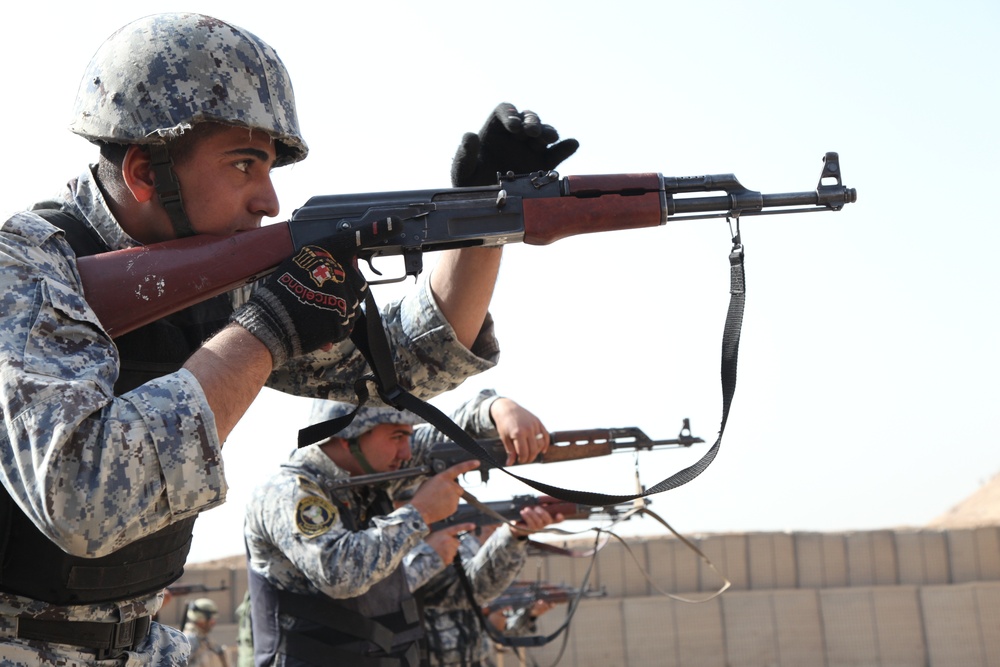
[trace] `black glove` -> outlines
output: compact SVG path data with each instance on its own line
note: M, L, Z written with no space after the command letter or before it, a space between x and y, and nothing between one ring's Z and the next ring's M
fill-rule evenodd
M359 303L368 285L349 259L338 259L321 244L302 247L293 257L285 260L269 278L256 289L246 304L236 311L231 319L262 341L272 354L275 368L291 358L312 352L329 343L337 343L349 337L359 310Z
M465 134L453 160L451 178L453 188L497 184L497 173L513 172L519 174L552 170L579 148L579 142L574 139L567 139L560 142L558 132L550 125L542 124L537 114L531 111L518 112L514 106L508 103L501 103L494 111L478 135L471 133Z

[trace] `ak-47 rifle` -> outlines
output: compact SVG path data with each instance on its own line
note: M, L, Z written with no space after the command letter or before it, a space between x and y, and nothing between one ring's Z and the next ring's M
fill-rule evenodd
M669 177L654 173L570 176L562 178L554 171L521 175L503 174L493 186L322 196L312 197L286 221L226 237L200 235L79 258L78 265L87 299L109 335L116 337L196 303L260 279L303 246L336 237L342 249L371 264L379 256L402 256L405 276L370 283L392 282L422 272L422 253L462 247L497 246L520 242L540 246L577 234L661 226L670 220L838 210L857 199L856 190L842 186L838 154L827 154L816 190L796 193L764 194L745 188L733 174ZM681 197L676 195L723 191L717 196Z
M691 436L689 419L685 418L680 432L675 439L652 440L639 427L605 428L559 431L550 433L550 446L532 463L555 463L609 455L615 452L676 448L685 448L697 443L704 443L703 438ZM458 463L476 458L457 443L446 441L434 445L430 453L428 465L433 473L440 472ZM483 482L488 481L490 469L505 464L507 453L500 439L493 439L478 442L490 455L491 461L482 461L476 470L480 475Z
M691 436L689 418L684 418L682 429L676 439L652 440L638 427L588 429L551 432L549 449L531 463L553 463L609 455L617 451L638 451L665 448L689 447L693 444L705 442L702 438ZM423 465L398 469L394 471L353 476L337 481L338 488L348 488L437 474L458 463L477 459L476 455L452 441L443 441L433 444ZM489 471L505 464L507 453L500 439L476 440L490 456L490 460L481 460L480 467L473 472L479 472L483 482L488 481Z
M218 587L209 586L202 584L172 585L166 587L166 590L172 595L176 597L198 593L218 592L228 590L228 586L223 581Z
M538 496L526 494L514 496L508 500L480 502L479 506L468 503L460 503L455 513L445 519L434 523L429 527L432 532L455 525L471 523L478 527L519 520L521 510L530 507L541 507L554 516L560 513L565 520L574 520L604 517L615 518L627 509L635 506L631 503L625 503L600 507L567 502L547 495Z
M564 585L533 582L516 581L503 593L488 604L487 611L491 612L497 610L511 608L516 610L526 608L535 602L541 600L556 604L565 603L573 599L582 598L607 597L607 592L603 589L580 589Z

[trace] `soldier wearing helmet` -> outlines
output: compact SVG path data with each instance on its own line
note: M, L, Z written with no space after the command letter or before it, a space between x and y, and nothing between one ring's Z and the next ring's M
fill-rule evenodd
M428 525L452 515L463 492L455 477L476 467L478 461L459 464L426 480L404 501L396 484L338 488L337 481L367 473L379 473L424 463L433 444L445 437L410 414L382 406L360 408L353 422L327 441L298 449L278 473L257 489L247 507L245 529L255 658L258 665L361 664L362 655L381 664L416 667L424 657L423 622L414 598L433 580L435 596L443 604L464 604L457 573L444 569L454 558L462 538L475 524L462 524L431 533ZM460 407L452 418L476 438L502 438L509 453L525 463L532 460L548 446L548 434L537 417L513 401L484 390ZM490 599L504 590L520 569L526 555L525 533L504 526L484 545L484 557L464 564L478 598ZM350 414L351 404L318 401L312 419L318 422ZM556 520L541 508L529 508L521 514L528 529L537 530Z
M228 663L224 648L212 641L210 635L217 622L219 610L215 602L209 598L200 598L188 604L185 616L184 633L190 643L191 651L187 667L227 667Z
M58 198L40 203L4 221L0 238L0 404L6 445L0 458L0 506L7 538L0 546L0 647L11 664L122 664L133 654L146 665L184 665L188 650L182 634L151 621L162 601L162 589L181 575L196 515L226 500L220 449L263 385L309 397L348 399L368 365L348 338L365 283L351 270L342 282L328 281L329 309L300 304L277 280L300 270L291 259L254 288L241 288L112 340L87 302L76 266L77 257L199 234L228 235L255 228L279 210L270 170L305 158L308 150L298 125L290 77L274 49L246 29L201 14L149 15L118 30L96 51L81 84L71 129L99 146L99 160L70 181ZM419 396L430 397L495 364L498 350L487 310L499 262L499 249L451 250L411 294L385 308L385 319L400 381ZM457 184L473 184L479 173L505 161L504 142L524 143L526 135L513 130L493 135L470 150L464 139ZM351 258L333 257L345 269Z

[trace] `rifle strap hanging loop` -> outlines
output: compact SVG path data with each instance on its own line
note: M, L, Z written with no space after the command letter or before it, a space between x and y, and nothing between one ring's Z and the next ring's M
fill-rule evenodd
M373 376L366 376L356 383L360 407L368 397L367 380L373 377L380 397L388 405L414 413L482 461L489 463L508 475L546 494L567 502L595 506L604 506L624 503L679 487L700 475L714 460L719 450L735 389L739 345L745 299L744 253L739 231L739 216L734 214L736 225L730 259L730 302L724 329L722 345L721 378L723 401L722 416L718 438L709 450L695 463L641 492L631 495L614 495L565 489L522 477L509 471L471 436L440 410L403 389L399 384L384 326L370 289L366 291L364 313L358 317L351 339L362 353L373 371ZM299 447L316 442L315 436L330 427L328 422L299 431Z
M561 625L548 635L510 636L501 633L485 618L481 604L477 601L473 587L464 566L463 559L457 553L452 564L471 607L481 627L492 640L499 645L510 647L538 647L546 645L561 635L567 630L586 589L596 560L592 558L583 577L577 595L570 599L566 617Z
M740 217L738 213L731 212L730 215L727 215L726 220L729 226L733 244L734 244L734 251L736 247L741 245L740 230L739 221L740 223ZM733 226L733 218L735 218L735 232Z

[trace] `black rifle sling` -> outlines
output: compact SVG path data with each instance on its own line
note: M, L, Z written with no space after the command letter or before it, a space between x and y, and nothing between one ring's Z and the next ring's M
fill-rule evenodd
M477 458L541 492L567 502L593 506L603 506L623 503L676 488L693 480L711 464L719 450L736 385L738 353L745 298L744 252L737 221L737 226L730 255L730 300L722 342L721 379L723 398L722 418L718 438L709 450L695 463L637 494L629 495L613 495L565 489L522 477L509 471L452 419L432 405L414 396L399 385L383 323L370 289L365 293L365 312L359 316L351 337L372 368L379 395L386 404L415 413ZM299 447L333 435L332 424L342 429L353 415L314 425L300 432ZM359 397L359 408L367 398L368 391L362 380L355 384Z
M569 601L570 606L565 619L551 634L543 635L509 636L500 632L491 624L485 616L480 605L476 599L472 584L464 567L463 559L457 553L452 564L470 605L481 627L494 642L500 645L517 648L524 647L538 647L546 645L551 642L567 630L585 590L594 564L592 560L585 573L577 595Z

